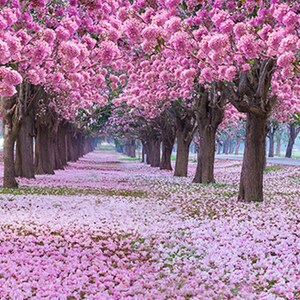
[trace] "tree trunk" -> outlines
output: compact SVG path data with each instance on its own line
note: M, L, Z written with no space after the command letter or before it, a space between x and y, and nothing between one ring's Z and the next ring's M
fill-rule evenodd
M57 156L59 156L59 160L61 164L62 168L67 165L67 146L66 127L65 125L62 121L59 126L57 138L56 153Z
M1 110L3 121L3 132L4 142L3 149L4 167L4 171L3 188L17 188L18 186L17 182L15 178L15 172L14 151L15 143L20 123L18 120L20 116L16 116L17 110L14 108L16 104L16 97L5 98L1 97Z
M267 123L267 116L256 115L248 112L247 117L247 127L245 143L245 148L241 174L240 181L240 187L238 199L243 200L247 202L256 201L263 201L263 174L266 155L266 145Z
M241 140L241 137L237 137L236 143L235 154L236 155L240 154L239 153L239 150L242 138Z
M189 148L191 141L191 139L186 139L186 137L183 130L180 130L178 127L177 134L177 147L176 160L175 167L174 176L183 177L187 177L188 168Z
M221 154L222 146L222 145L219 141L218 143L218 147L217 154Z
M278 134L276 138L276 156L280 156L281 154L281 138L279 134Z
M147 157L149 157L149 163L151 166L152 167L159 167L160 165L160 139L157 137L151 137L148 142L148 150Z
M162 130L162 157L160 165L160 169L163 170L172 170L171 159L173 147L175 142L176 134L176 130L171 126L165 126L165 130Z
M24 116L18 133L16 147L15 175L21 177L30 178L34 178L34 154L33 147L34 125L34 118L32 113Z
M50 129L48 127L38 124L37 128L37 132L35 144L35 168L36 174L54 174L55 157L54 156L53 138L50 133Z
M4 178L3 187L6 188L17 188L18 185L15 176L14 154L15 137L12 131L14 131L13 130L6 120L6 116L5 115L3 119L4 137L4 146L3 150L4 160Z
M145 155L146 155L144 142L142 142L142 155L141 162L144 163L145 161Z
M146 160L146 164L149 165L151 164L151 159L150 152L151 154L149 141L148 138L145 144L145 148Z
M300 126L290 125L289 126L289 139L288 144L286 149L286 153L285 157L290 158L291 158L292 154L293 147L298 134L299 134L300 128Z
M204 183L206 184L215 182L214 177L214 170L215 150L215 146L216 130L207 126L202 126L198 125L199 127L200 145L198 153L197 165L196 172L195 176L193 180L194 183Z
M77 153L77 139L75 136L74 129L71 127L73 126L68 126L67 139L67 155L68 161L72 162L76 162L78 158Z
M270 128L268 136L269 136L269 148L268 157L274 157L274 140L275 130L274 132L273 128Z
M229 141L229 153L232 154L234 153L234 142L233 138L230 138Z
M66 164L66 153L65 136L62 128L59 125L58 130L56 136L57 137L54 137L55 141L54 142L55 170L61 169L62 170Z
M136 156L135 141L134 139L130 139L127 141L128 145L128 151L127 155L132 158L135 158Z
M173 145L172 146L167 144L163 142L162 145L162 157L160 165L160 169L163 170L173 170L172 168L171 161Z
M229 154L229 138L227 138L224 143L224 152L226 155Z

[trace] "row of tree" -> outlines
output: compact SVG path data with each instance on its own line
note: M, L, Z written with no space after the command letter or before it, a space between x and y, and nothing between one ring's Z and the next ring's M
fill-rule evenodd
M120 137L118 141L117 149L130 157L135 157L134 146L136 140L141 141L142 147L142 160L154 167L159 167L166 170L172 170L171 159L172 152L175 142L177 143L174 176L187 176L189 151L191 142L194 140L197 146L197 167L193 182L198 183L214 183L214 163L216 150L222 139L224 143L224 153L238 151L240 144L245 141L246 135L245 120L239 116L238 120L224 119L224 110L216 109L211 112L207 113L207 106L202 107L195 101L189 108L180 101L178 101L167 107L159 116L149 120L143 113L141 109L137 110L122 104L122 107L114 107L107 130L108 134L113 134ZM277 122L275 127L274 122L269 124L264 135L257 135L265 141L267 135L269 139L269 156L274 156L274 143L275 132L277 135L277 144L281 145L280 140L285 133L288 136L287 157L291 155L290 149L292 148L298 133L299 126L296 123L287 125ZM264 155L261 162L263 168L265 165L265 154L266 144L262 144L264 147Z
M273 120L274 121L269 122L269 128L267 136L268 140L268 157L282 156L282 148L286 145L284 156L288 158L292 157L293 148L300 131L300 126L296 123L286 125L286 124L278 122ZM234 154L238 155L240 152L240 148L245 139L245 126L244 122L240 122L239 126L230 126L219 131L217 139L217 154Z
M73 123L60 117L57 113L54 108L49 105L49 95L43 91L41 87L30 86L27 90L26 100L15 104L17 100L13 97L2 100L2 109L9 112L4 114L3 123L4 145L4 187L11 188L17 188L17 184L16 177L34 178L36 174L54 174L54 170L60 169L64 169L68 162L75 162L83 155L94 150L97 143L97 139L91 136L89 131L82 129L78 126L81 123Z

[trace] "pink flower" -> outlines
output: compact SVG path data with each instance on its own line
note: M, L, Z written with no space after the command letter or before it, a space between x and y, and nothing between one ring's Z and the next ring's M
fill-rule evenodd
M2 30L6 28L7 28L8 25L7 22L4 17L0 15L0 30Z
M96 40L86 35L82 38L82 44L83 42L86 46L88 50L92 50L95 46L97 42Z
M280 44L279 51L282 53L289 51L295 51L297 48L297 43L299 40L299 39L296 35L290 34L289 35L282 39L282 40Z
M41 79L37 71L37 70L32 69L30 70L29 70L28 74L28 78L30 82L34 85L36 85L40 84L41 80Z
M79 49L77 44L71 41L65 41L67 42L63 42L60 48L60 53L61 55L66 57L66 59L68 59L77 58L80 54L80 49Z
M94 79L95 84L99 86L102 86L105 81L105 77L101 74L96 74L98 75L95 75L93 79Z
M295 62L295 57L293 53L289 52L283 54L278 57L277 64L279 67L283 67L283 68L287 67L291 65L294 60Z
M34 63L43 63L43 60L49 56L51 51L49 45L46 41L39 41L35 46L32 54L32 58Z
M176 32L172 38L171 37L171 42L173 45L176 51L183 54L184 53L188 50L189 46L189 37L187 33L183 32Z
M8 85L4 83L0 83L0 95L4 97L10 97L12 96L17 92L14 86Z
M227 81L231 81L235 78L236 74L236 68L235 66L232 66L228 67L225 74L225 78Z
M175 8L180 4L181 0L166 0L165 2L165 6L169 9Z
M3 8L1 12L1 14L4 18L8 26L11 26L17 22L18 18L16 12L16 10L15 9L7 8Z
M63 41L68 39L70 36L70 31L62 26L60 26L55 30L57 38Z
M142 30L142 34L143 38L147 40L148 41L152 41L157 39L160 35L160 28L157 26L155 25L151 25Z
M209 82L213 81L214 77L214 73L213 72L210 68L206 67L203 70L202 68L201 75L201 76L204 80L205 81Z
M298 16L293 12L290 11L284 16L282 21L284 25L289 26L294 26L297 22L299 18L299 16Z
M254 36L250 34L246 34L245 36L244 34L238 42L237 45L238 50L244 53L247 59L251 59L256 57L258 49L257 50L257 46L255 42L255 38Z
M165 28L168 32L172 34L180 30L182 26L182 20L178 17L173 17L165 23Z
M67 29L70 33L72 35L76 32L79 27L80 26L76 23L80 21L78 19L76 22L75 17L73 17L69 18L63 19L62 23L63 27Z
M135 42L140 40L140 26L137 20L135 19L130 19L126 21L124 27L125 34L127 34L127 35L131 40Z
M0 63L3 64L7 64L5 63L9 62L10 58L10 53L9 48L6 42L1 40L0 41Z
M223 34L217 34L213 36L211 36L213 37L209 40L208 45L212 50L217 50L217 51L228 47L229 45L229 39L227 35Z
M244 23L237 23L234 27L234 33L237 38L239 38L245 34L246 32L246 24Z
M144 41L141 46L142 46L143 51L147 54L151 54L153 52L156 45L157 44L152 41Z
M45 41L49 44L52 44L54 41L56 37L56 34L54 30L50 29L47 28L44 32L43 36Z
M231 33L233 29L234 25L234 22L233 21L229 19L230 20L227 20L221 23L219 27L221 32L224 33Z
M0 77L2 77L3 82L4 82L8 85L17 85L21 83L22 81L22 77L17 71L10 69L2 67L0 69Z

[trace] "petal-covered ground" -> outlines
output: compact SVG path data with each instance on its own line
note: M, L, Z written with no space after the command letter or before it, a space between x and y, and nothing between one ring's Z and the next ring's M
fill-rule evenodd
M116 153L99 151L87 155L76 163L72 163L66 170L57 171L55 175L39 176L34 180L20 179L20 190L0 189L0 299L170 299L300 299L300 168L267 166L265 177L265 202L257 204L238 203L236 199L241 162L216 161L216 184L208 185L191 184L191 178L174 178L171 172L154 169L141 163L123 160ZM195 172L195 164L190 165L190 176Z

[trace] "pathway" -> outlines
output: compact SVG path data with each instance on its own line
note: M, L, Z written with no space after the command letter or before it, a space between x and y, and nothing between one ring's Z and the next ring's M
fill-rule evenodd
M20 190L0 190L0 299L62 299L67 300L88 299L103 300L132 299L136 300L165 299L283 299L296 299L300 292L299 257L300 244L299 229L300 209L299 188L300 168L282 167L265 175L266 201L261 204L236 203L237 186L241 163L219 160L215 163L217 184L209 185L190 184L196 164L191 164L189 178L174 178L171 173L147 166L138 162L120 160L120 156L115 153L102 151L89 154L64 170L57 171L55 175L40 175L34 180L20 179Z

